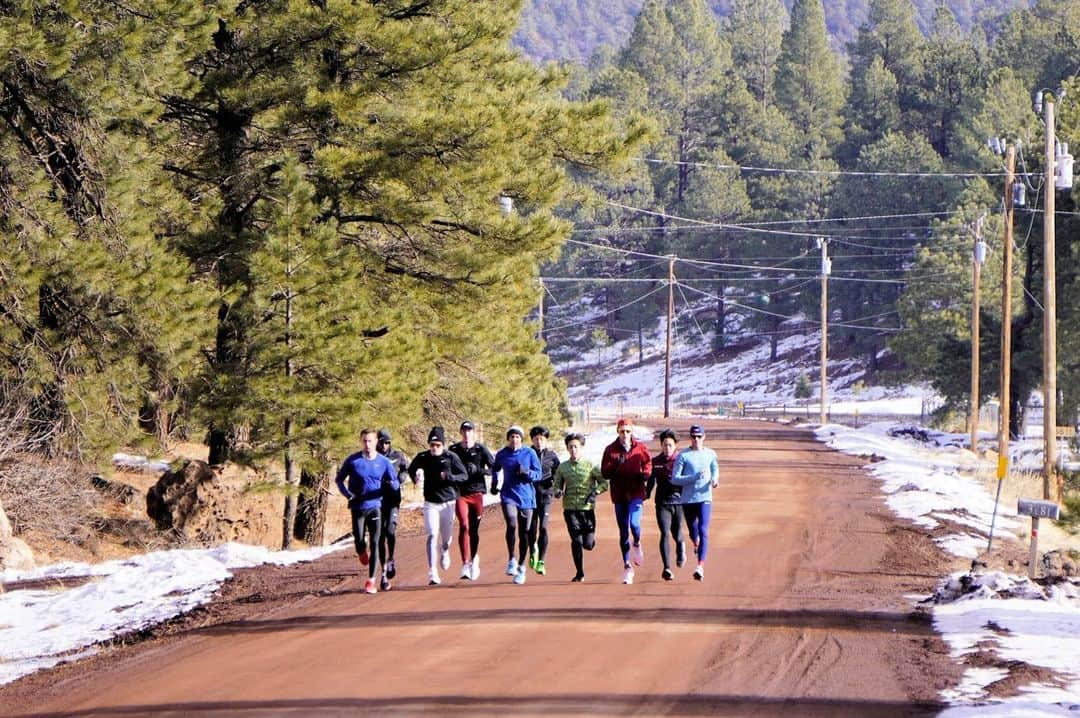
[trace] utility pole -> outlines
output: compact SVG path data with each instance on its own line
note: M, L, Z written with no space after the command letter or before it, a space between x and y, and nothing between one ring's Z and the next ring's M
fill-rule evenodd
M1009 443L1010 403L1011 339L1012 308L1011 301L1013 250L1013 230L1015 167L1016 150L1014 144L1009 144L1005 150L1006 173L1004 193L1004 231L1002 269L1001 328L1001 360L1000 364L997 489L987 548L987 553L991 551L998 503L1000 498L1003 481L1008 472L1009 460Z
M1045 181L1044 232L1043 333L1044 337L1043 366L1043 401L1044 461L1043 500L1050 500L1051 487L1056 471L1056 408L1057 400L1056 343L1056 253L1055 230L1055 148L1055 96L1053 92L1039 92L1043 99L1045 130Z
M975 228L975 242L973 252L973 294L971 324L971 349L972 355L971 374L970 423L970 446L973 453L978 456L979 393L980 349L980 281L981 267L986 257L986 246L982 239L982 229L983 217L978 217Z
M668 283L669 290L668 295L667 325L666 340L665 365L664 400L664 418L670 417L671 375L674 319L674 287L675 283L674 264L676 257L672 255L668 255L669 262Z
M831 272L831 261L827 255L827 240L823 237L819 237L818 241L821 251L821 335L820 358L820 399L819 422L822 426L827 422L827 398L828 394L827 381L827 363L828 343L827 339L828 321L828 302L827 298L828 284L828 277Z

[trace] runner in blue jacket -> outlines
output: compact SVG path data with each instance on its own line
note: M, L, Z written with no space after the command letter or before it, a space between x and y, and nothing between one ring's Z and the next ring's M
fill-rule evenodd
M526 556L535 539L535 532L530 530L532 526L532 515L536 505L536 492L532 484L541 478L541 464L532 448L523 445L524 431L520 426L512 425L506 433L507 445L497 452L492 470L491 493L502 495L501 502L506 528L505 535L509 558L506 574L512 576L515 584L524 584L526 579ZM518 543L518 554L515 558L515 538ZM502 476L502 487L498 486L500 472Z
M708 545L708 531L711 515L712 489L718 485L718 466L715 452L703 446L704 436L703 426L695 425L690 427L690 447L678 452L670 481L683 487L681 497L683 512L698 561L693 577L697 580L703 580L704 566Z
M342 495L348 499L352 520L354 544L361 565L367 566L369 575L364 587L365 593L376 594L375 576L378 563L377 550L380 544L382 520L381 511L384 493L397 479L397 473L392 463L384 456L376 451L377 437L374 429L364 429L361 434L362 451L350 455L343 463L336 475L336 483ZM370 550L366 538L370 534Z

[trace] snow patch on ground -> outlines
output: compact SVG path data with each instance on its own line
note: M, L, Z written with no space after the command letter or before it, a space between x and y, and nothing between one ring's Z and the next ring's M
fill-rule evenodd
M0 572L0 584L54 578L92 577L86 584L61 590L15 590L0 594L0 685L33 672L95 653L94 645L120 635L138 631L189 611L207 602L235 569L264 564L284 565L313 560L349 545L342 544L299 551L270 551L262 547L230 543L210 549L159 551L122 560L94 564L62 563L33 570Z
M954 718L961 716L1047 716L1080 715L1080 579L1072 579L1045 587L1026 578L993 571L974 575L962 571L944 579L932 598L934 624L958 660L979 652L991 654L995 663L1018 662L1054 672L1054 685L1036 683L1022 687L1020 696L1003 700L990 697L990 686L1010 676L1008 669L991 665L968 667L959 686L942 693L942 698L955 706L939 715ZM985 549L991 521L995 521L994 538L1017 539L1011 530L1019 527L1015 512L1000 506L994 518L993 497L970 476L975 467L973 454L958 448L963 437L914 427L880 423L857 429L834 425L819 427L816 435L830 446L849 454L877 459L868 470L881 481L887 504L896 514L930 530L945 526L958 530L935 539L944 550L964 558L975 558ZM1024 453L1024 447L1015 447L1010 453Z

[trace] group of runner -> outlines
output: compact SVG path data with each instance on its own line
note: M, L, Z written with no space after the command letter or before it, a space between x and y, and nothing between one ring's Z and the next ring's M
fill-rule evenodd
M427 533L428 585L441 584L440 570L449 571L453 519L457 516L462 579L476 580L480 577L479 542L485 492L500 496L508 560L505 573L517 584L525 584L528 568L544 576L551 508L561 498L575 568L574 583L584 580L584 552L596 547L596 496L609 490L615 511L624 568L623 583L633 584L636 566L642 565L641 524L644 503L654 492L663 580L674 580L670 549L674 542L676 567L684 566L687 557L683 526L687 529L697 563L693 577L703 581L707 549L712 490L718 483L717 455L705 446L702 426L690 426L690 446L678 452L676 432L667 428L659 433L660 452L652 457L645 443L635 438L631 419L617 421L618 438L605 448L599 467L582 456L585 438L580 432L566 435L564 441L569 458L563 462L548 445L550 434L544 426L534 426L528 434L532 445L526 445L524 428L513 424L506 432L506 445L494 454L477 440L475 424L465 420L460 426L460 441L448 446L443 426L433 426L427 437L428 448L409 461L393 447L388 431L365 429L360 434L362 450L346 458L336 476L337 487L349 502L355 548L361 564L369 572L363 591L389 590L396 573L394 550L403 481L423 484L423 522Z

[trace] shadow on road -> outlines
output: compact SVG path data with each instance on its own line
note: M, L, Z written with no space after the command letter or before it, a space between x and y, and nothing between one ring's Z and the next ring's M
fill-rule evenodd
M506 697L491 698L444 695L400 698L356 698L244 701L199 701L108 707L60 713L33 713L17 715L9 718L41 718L122 716L126 718L169 714L184 715L337 715L361 713L368 715L413 715L424 713L446 716L497 715L592 715L611 716L643 713L680 716L728 716L758 714L820 718L893 718L903 716L932 716L945 707L941 704L820 698L764 697L710 694L672 695L657 694L629 695L612 694L534 695L516 693Z
M406 625L467 624L506 620L516 622L616 622L622 625L655 625L659 631L663 625L683 624L696 625L721 625L739 627L839 630L892 633L922 636L935 636L929 617L919 613L869 612L806 609L788 610L595 607L569 607L565 608L497 608L311 616L231 622L192 631L197 635L233 635L281 632L319 628L397 627Z

